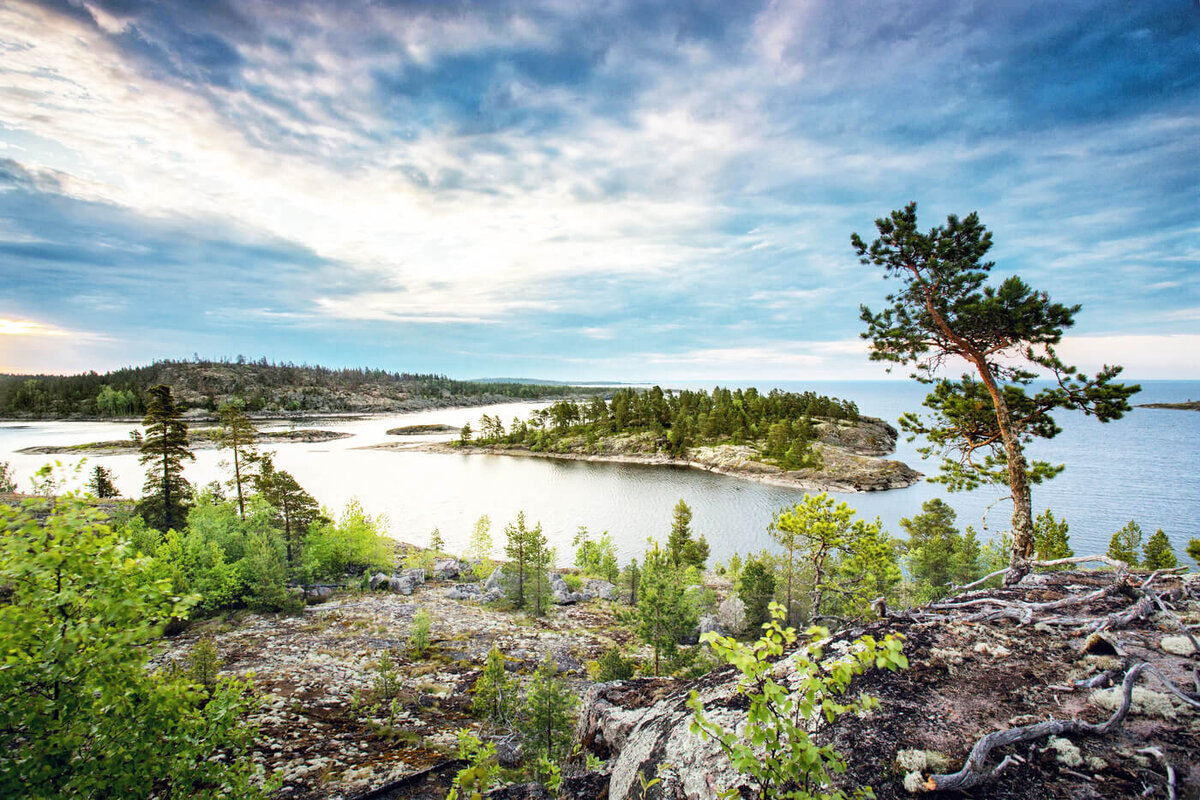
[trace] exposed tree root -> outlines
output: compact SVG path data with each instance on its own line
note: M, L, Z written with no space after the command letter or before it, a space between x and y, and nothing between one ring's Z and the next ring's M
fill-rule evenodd
M1124 573L1129 569L1129 565L1124 562L1102 554L1086 556L1080 556L1058 559L1028 562L1029 568L1048 567L1086 563L1102 563L1115 569L1120 573ZM1011 567L1007 567L989 574L970 583L955 588L955 590L961 592L981 585L992 579L1013 571Z
M965 790L991 779L1010 762L1011 757L1007 757L996 768L988 768L987 760L994 749L1017 743L1034 740L1053 735L1070 734L1104 735L1120 725L1128 714L1132 701L1133 687L1142 672L1152 666L1144 662L1131 667L1123 679L1121 704L1107 721L1095 724L1077 720L1048 720L1043 722L988 734L977 741L962 768L957 773L929 775L923 786L925 791L942 791Z

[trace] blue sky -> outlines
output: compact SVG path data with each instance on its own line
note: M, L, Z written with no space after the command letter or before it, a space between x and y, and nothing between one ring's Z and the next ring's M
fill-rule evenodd
M0 371L63 371L107 368L194 353L447 373L458 377L519 376L574 380L791 380L883 377L859 337L858 304L880 306L888 286L851 253L849 233L871 234L875 218L916 199L925 228L976 209L994 234L998 276L1016 273L1057 300L1084 305L1061 353L1085 368L1116 361L1134 378L1200 378L1200 5L1194 2L660 2L191 2L11 0L0 5Z

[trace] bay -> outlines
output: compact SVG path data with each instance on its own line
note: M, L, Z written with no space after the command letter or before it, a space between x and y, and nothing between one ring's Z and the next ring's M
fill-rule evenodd
M613 534L622 562L641 555L648 537L666 539L673 505L682 497L694 510L693 528L708 537L714 561L772 546L767 530L774 512L802 499L802 492L686 469L490 456L371 450L362 447L401 439L385 432L397 426L433 423L461 426L487 412L508 421L528 413L539 404L517 404L323 421L295 427L345 431L352 437L331 442L273 444L277 462L335 513L356 497L369 513L386 515L389 533L397 539L424 544L436 526L452 550L464 548L475 520L488 514L498 551L503 542L503 527L523 509L531 523L540 521L563 564L572 560L571 540L579 525ZM1072 545L1077 554L1103 552L1113 531L1134 518L1148 534L1163 527L1181 558L1188 539L1200 533L1200 412L1136 408L1123 419L1106 425L1079 414L1060 414L1061 435L1032 449L1030 456L1068 465L1065 474L1034 490L1034 513L1048 507L1069 521ZM998 486L951 495L940 485L923 482L904 490L836 495L868 519L880 518L888 530L900 536L899 519L919 513L922 502L940 496L958 511L960 525L973 524L984 539L1007 528L1011 507ZM24 490L37 467L57 460L68 475L84 458L20 454L15 451L29 446L60 445L127 438L131 423L71 422L0 422L0 460L11 463ZM792 391L810 390L855 401L863 413L895 423L901 412L919 409L926 388L909 381L777 383L776 388ZM139 495L144 474L135 454L88 456L80 474L65 478L66 486L77 489L94 463L112 469L118 489L126 496ZM1137 403L1177 401L1200 398L1200 382L1147 381ZM221 452L201 449L184 473L196 487L227 477ZM936 465L921 460L914 443L900 442L895 457L931 475ZM287 430L287 423L262 427ZM401 437L407 441L440 437ZM712 388L695 384L675 388Z

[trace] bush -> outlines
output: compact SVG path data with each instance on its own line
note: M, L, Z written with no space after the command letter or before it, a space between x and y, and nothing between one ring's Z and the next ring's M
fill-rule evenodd
M817 746L804 726L816 713L828 723L846 712L863 712L877 705L876 699L864 695L847 703L840 702L853 677L872 666L894 670L907 668L907 660L902 653L902 637L889 635L881 642L863 635L845 657L823 665L820 642L829 632L816 626L808 630L809 642L800 648L794 659L799 685L791 689L774 681L774 663L797 638L795 629L781 627L787 612L781 604L770 603L771 617L762 638L750 646L710 632L703 636L721 658L742 672L737 691L750 701L746 726L728 732L707 718L697 692L693 690L688 705L693 710L692 732L716 740L735 768L747 778L757 798L846 798L845 793L832 788L831 774L845 772L845 759L829 746ZM854 797L874 797L869 787L854 791ZM729 794L739 796L733 786Z
M598 682L620 681L632 678L634 674L634 663L622 657L620 647L612 646L600 659L595 662L594 679Z
M151 647L168 619L185 617L195 598L179 598L166 579L156 576L150 559L134 554L81 500L68 496L49 506L35 502L18 509L0 505L0 584L14 587L10 601L0 606L0 638L4 668L0 670L0 797L61 797L208 796L261 797L266 793L245 753L255 732L241 719L250 706L245 684L213 677L208 691L181 674L152 673L146 669ZM229 760L212 760L217 751L230 755Z
M420 608L414 616L412 628L409 635L408 648L412 657L419 658L423 656L430 646L430 632L432 617L426 609Z

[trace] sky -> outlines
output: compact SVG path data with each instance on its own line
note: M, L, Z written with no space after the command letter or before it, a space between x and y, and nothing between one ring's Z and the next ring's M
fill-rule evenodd
M1120 362L1129 377L1200 379L1200 5L1194 0L975 2L804 2L503 0L420 2L8 0L0 4L0 372L100 371L161 358L234 357L448 374L460 378L512 376L577 381L812 380L885 378L861 339L860 303L879 309L889 288L879 269L859 264L848 242L853 231L870 240L875 219L916 200L923 229L975 210L995 236L996 279L1015 274L1059 301L1083 306L1059 353L1084 369Z

